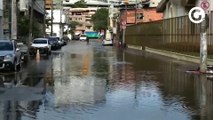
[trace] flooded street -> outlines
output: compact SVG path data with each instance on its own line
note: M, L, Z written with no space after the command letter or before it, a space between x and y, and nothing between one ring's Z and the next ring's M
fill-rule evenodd
M163 57L153 54L128 50L124 52L111 46L104 47L98 42L94 40L90 45L86 45L86 42L72 41L60 50L52 52L51 56L47 57L42 56L34 59L27 65L25 65L21 71L17 73L6 73L4 72L0 74L0 120L213 120L213 76L199 75L186 73L185 71L191 69L196 69L198 66L194 64Z

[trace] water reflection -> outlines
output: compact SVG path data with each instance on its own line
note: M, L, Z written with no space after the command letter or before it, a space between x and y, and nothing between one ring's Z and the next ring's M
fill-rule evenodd
M179 61L167 60L159 60L162 59L145 53L146 60L144 57L138 57L131 54L126 54L126 61L134 63L134 70L136 70L136 87L139 89L136 89L136 98L140 98L141 95L143 98L148 100L154 105L156 104L154 112L159 106L160 110L156 113L160 113L166 115L159 118L164 119L170 119L168 118L175 119L171 117L174 116L178 119L191 120L189 119L198 120L203 119L208 120L213 119L212 112L213 114L213 106L212 108L213 102L213 83L210 76L205 75L201 75L187 74L185 71L191 68L195 67L196 69L197 65L187 63ZM146 105L150 105L146 101L142 100ZM167 111L170 113L168 115ZM154 98L159 97L156 99ZM149 56L149 58L146 57ZM143 117L146 118L146 116Z
M49 59L45 59L37 63L37 62L33 60L20 71L18 72L1 72L0 75L0 120L11 120L32 119L36 119L38 110L40 105L42 104L42 100L44 97L43 93L45 93L45 84L43 78L47 67L48 69L48 64L43 64Z
M83 77L70 76L72 77L69 77L69 82L68 80L65 84L63 81L55 81L54 85L54 89L55 101L57 106L73 104L75 104L82 105L80 104L87 105L94 104L98 102L101 102L105 100L105 80L103 80L91 77L87 78Z
M95 104L99 102L103 102L105 99L105 89L106 81L105 79L101 79L90 75L91 70L91 60L93 56L90 53L90 56L87 52L86 54L71 54L63 55L63 57L60 55L54 58L53 59L53 69L53 76L54 82L53 91L51 95L53 95L54 102L53 105L61 108L77 104L80 105L90 105ZM50 101L48 102L51 102L51 98ZM81 73L83 72L84 74Z
M116 51L111 47L95 47L92 49L87 47L81 51L62 53L53 54L48 60L41 60L37 63L35 62L28 66L27 71L16 74L4 75L0 75L0 120L26 120L30 119L43 120L68 120L72 119L77 120L138 120L142 119L149 120L213 120L213 83L212 76L190 74L185 72L186 70L196 68L196 65L175 60L169 59L146 53L139 53L143 56L138 56L131 53L120 51ZM81 73L86 68L86 74Z

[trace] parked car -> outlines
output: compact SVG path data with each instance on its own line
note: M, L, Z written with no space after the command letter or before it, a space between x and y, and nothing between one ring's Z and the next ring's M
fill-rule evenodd
M49 55L51 52L51 45L49 43L48 39L44 38L37 38L33 40L31 45L30 48L30 54L32 55L36 55L37 51L38 49L40 53L40 54L44 54Z
M56 50L61 48L61 46L59 42L60 38L55 36L52 36L48 37L48 38L50 46L51 44L52 50Z
M83 34L81 34L80 37L80 41L86 41L87 39L87 35Z
M0 68L1 70L4 69L15 71L16 71L20 70L21 66L21 53L18 47L17 46L16 42L13 40L0 40Z
M72 40L79 40L80 39L80 35L73 35Z
M64 45L68 45L67 44L70 40L70 38L66 36L64 36L60 39L64 41Z
M67 44L67 43L64 39L60 39L59 42L60 45L63 46Z
M102 44L104 46L112 46L113 44L112 40L110 39L103 39Z
M21 54L21 59L23 62L27 62L28 58L28 49L27 45L26 45L22 42L17 42L17 46L20 50Z
M109 30L106 31L106 36L105 37L102 41L102 45L105 46L112 46L113 44L111 34Z

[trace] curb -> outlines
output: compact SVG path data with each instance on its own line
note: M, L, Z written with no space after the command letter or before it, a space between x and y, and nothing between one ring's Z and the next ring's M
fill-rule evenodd
M179 53L169 51L156 49L147 47L145 47L145 51L151 53L160 55L172 58L179 60L190 62L199 64L200 62L200 58L198 57L193 56ZM128 45L128 49L142 50L142 46L140 46ZM207 63L209 64L213 64L213 59L207 59Z

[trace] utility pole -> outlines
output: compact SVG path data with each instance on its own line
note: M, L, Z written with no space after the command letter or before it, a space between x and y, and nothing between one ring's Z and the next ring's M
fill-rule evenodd
M36 0L31 0L31 5L30 18L29 32L29 38L28 43L30 43L32 39L32 33L33 21L33 17L34 5L34 1Z
M137 0L135 2L135 24L137 24L137 11L138 5Z
M63 36L63 28L62 21L63 7L63 1L61 0L60 3L60 38L64 37Z
M17 38L17 7L16 0L12 0L11 5L12 3L11 7L12 11L11 9L11 25L12 23L11 28L11 39L12 39L16 40Z
M0 0L0 38L3 38L3 34L4 36L3 31L3 0Z
M205 73L206 73L207 69L207 30L209 26L209 18L207 14L206 14L204 19L202 23L201 24L200 42L200 72Z
M53 0L51 0L51 36L53 36Z
M122 47L125 48L126 47L125 44L126 44L125 41L125 35L126 31L127 17L127 11L128 13L127 8L127 2L125 5L125 27L123 29L122 44ZM124 24L123 23L123 25L124 25Z
M33 21L33 17L34 5L34 1L36 0L31 0L31 4L30 17L29 31L29 37L27 42L28 50L30 47L30 43L32 40L32 31ZM29 51L30 51L29 49L27 55L28 53L28 60L30 60L30 59L29 55L30 57Z
M46 0L44 0L44 7L43 5L44 9L43 24L43 36L44 38L46 34L45 30L46 32Z

